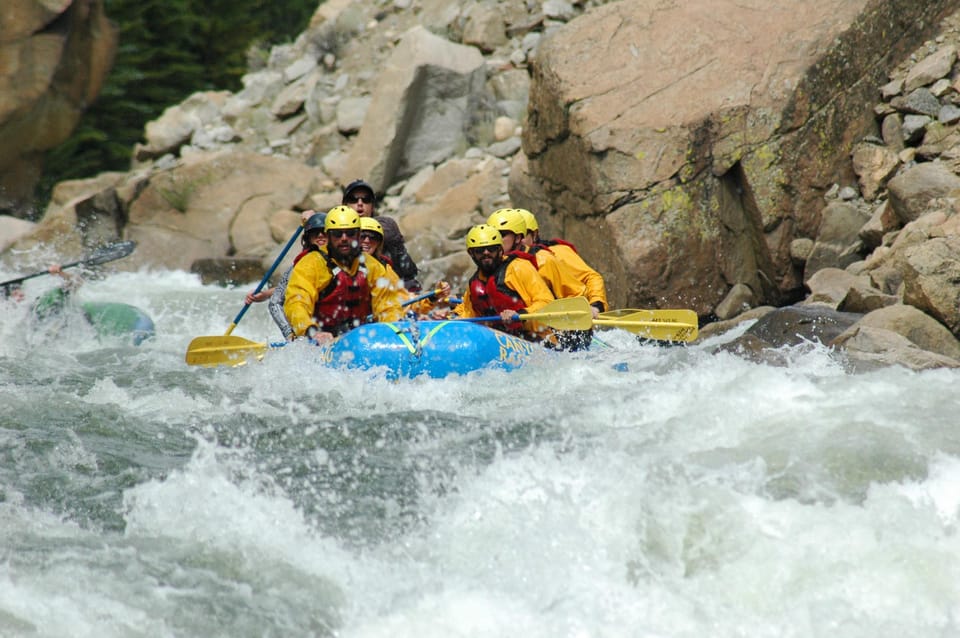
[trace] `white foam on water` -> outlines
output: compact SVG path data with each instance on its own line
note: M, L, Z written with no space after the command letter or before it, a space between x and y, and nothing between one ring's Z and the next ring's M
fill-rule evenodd
M0 633L80 636L281 634L286 635L523 637L590 636L853 638L960 635L960 549L957 531L960 461L955 394L960 371L912 372L897 368L850 375L830 350L808 344L780 350L785 366L757 363L714 350L719 338L684 348L640 345L626 332L604 333L610 350L540 358L521 370L390 382L375 374L332 370L316 364L314 348L296 343L240 368L191 369L182 358L193 337L223 334L252 285L229 290L206 286L183 272L111 275L80 290L92 299L125 301L146 309L158 326L155 341L99 354L91 345L39 340L28 349L14 339L21 329L14 312L0 315L1 357L52 382L49 387L20 387L7 398L22 407L54 397L83 413L97 410L138 428L193 433L198 420L225 433L246 428L251 435L229 443L201 430L194 448L167 470L123 486L122 532L82 526L33 506L30 493L2 486L0 536L8 549L0 560ZM308 516L294 498L339 451L310 447L327 428L345 432L343 445L370 446L354 457L360 464L382 441L351 439L346 423L414 428L399 454L424 465L412 522L359 543L338 533L320 497ZM47 424L20 431L8 408L0 405L0 450L15 458ZM286 468L272 465L270 449L253 449L275 427L305 446ZM89 440L82 448L60 447L59 466L92 474L108 455ZM262 303L251 308L233 334L260 342L280 339ZM91 360L100 364L93 379L84 376Z

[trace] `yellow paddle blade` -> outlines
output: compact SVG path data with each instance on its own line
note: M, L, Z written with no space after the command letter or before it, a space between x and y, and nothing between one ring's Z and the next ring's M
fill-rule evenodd
M609 319L625 319L629 317L633 320L660 321L665 321L681 323L698 323L698 316L693 310L685 309L628 309L615 309L600 313L598 319L604 320Z
M534 320L556 329L563 330L589 330L593 327L591 306L584 296L558 299L550 303L538 312L520 315L522 321Z
M601 313L597 319L593 321L594 326L603 327L622 328L642 337L656 340L680 342L692 342L698 337L698 317L694 311L685 309L644 310L634 309L622 309Z
M187 364L209 367L223 365L237 366L245 364L252 356L261 360L268 348L267 343L260 343L234 336L201 336L192 340L188 347L185 358Z

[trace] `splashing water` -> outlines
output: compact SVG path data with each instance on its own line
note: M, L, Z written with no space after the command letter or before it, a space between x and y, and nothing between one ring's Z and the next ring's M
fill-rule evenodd
M324 369L309 346L295 344L242 368L191 368L182 361L188 342L198 335L222 335L247 292L203 286L186 273L132 273L88 283L77 294L83 299L132 303L152 316L158 335L138 348L118 339L100 342L81 318L68 316L53 329L31 320L27 305L0 301L0 376L0 636L399 636L878 637L960 635L960 438L954 394L960 371L914 372L893 368L852 376L822 347L785 349L790 365L777 368L711 352L719 339L681 348L641 345L625 332L604 333L605 349L561 356L546 353L521 370L391 382L372 374ZM254 306L233 334L257 340L279 339L264 306ZM44 281L26 289L35 297Z

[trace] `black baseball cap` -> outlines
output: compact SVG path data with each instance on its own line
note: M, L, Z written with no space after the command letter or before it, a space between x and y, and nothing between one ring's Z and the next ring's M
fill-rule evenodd
M372 186L366 182L360 179L357 179L348 184L344 189L343 194L342 203L346 203L354 191L362 189L369 191L372 196L376 199L376 192Z

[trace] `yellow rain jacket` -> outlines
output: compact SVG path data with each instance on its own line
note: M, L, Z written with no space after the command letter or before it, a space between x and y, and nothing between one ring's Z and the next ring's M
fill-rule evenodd
M312 251L298 261L291 273L286 292L284 311L296 335L302 337L310 326L319 327L313 315L320 292L326 289L333 276L322 253L316 251ZM367 279L370 289L372 310L376 321L388 322L400 320L403 314L401 306L401 290L395 286L386 268L381 262L369 255L364 255L367 272ZM352 276L356 274L360 267L360 256L344 271Z
M582 296L587 297L586 285L575 277L573 273L556 256L550 249L542 248L533 254L537 261L538 272L547 284L556 298L565 298Z
M526 313L535 313L556 299L534 265L522 257L513 258L507 265L503 283L518 295L525 304ZM523 322L525 338L538 341L553 334L551 329L535 321ZM481 316L473 308L469 287L463 296L462 301L453 311L455 315L466 318Z
M609 310L604 280L601 274L590 267L572 247L559 243L548 246L549 250L542 249L535 253L539 266L542 258L547 264L548 273L544 273L544 267L541 265L541 274L550 282L557 281L560 288L552 288L557 297L585 296L591 305L598 302L603 304L601 311ZM561 272L556 275L549 272L550 268ZM578 282L581 286L570 284L570 280ZM552 257L544 257L544 253L552 254Z

